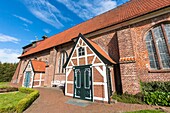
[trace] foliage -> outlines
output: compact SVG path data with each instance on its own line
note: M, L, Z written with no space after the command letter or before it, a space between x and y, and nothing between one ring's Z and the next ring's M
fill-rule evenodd
M0 61L0 82L7 82L11 81L12 77L14 74L18 64L16 63L1 63Z
M0 88L7 87L9 87L9 85L10 87L9 82L0 82Z
M128 103L132 103L143 104L143 94L139 93L135 95L127 94L129 93L125 93L121 95L115 94L113 95L112 98L120 102Z
M16 107L15 107L18 103L19 101L25 97L26 97L27 94L20 92L10 92L12 93L1 94L0 97L0 113L9 112L13 113L16 109Z
M39 91L34 89L26 88L19 88L19 91L22 91L27 93L30 92L30 94L25 98L20 101L19 102L16 107L16 109L17 113L21 113L32 104L34 100L36 100L39 96Z
M139 111L127 112L125 113L166 113L158 110L141 110Z
M155 91L157 92L145 92L144 100L147 104L152 105L157 105L166 106L170 106L170 92L161 92Z
M170 82L161 82L156 81L152 82L141 82L142 93L143 92L153 92L157 91L162 92L170 92Z
M35 91L35 89L30 88L20 87L19 90L20 92L29 94Z
M33 101L37 99L39 95L39 91L34 89L26 88L19 88L19 92L12 93L0 94L3 96L0 96L0 113L12 113L16 111L17 113L21 113L32 104Z
M4 86L6 87L1 87L0 89L0 93L5 92L19 91L18 90L18 88L14 87Z

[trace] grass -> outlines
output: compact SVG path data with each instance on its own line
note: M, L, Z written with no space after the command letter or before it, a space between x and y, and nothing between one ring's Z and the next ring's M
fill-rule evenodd
M16 106L20 100L24 98L24 96L25 98L27 94L20 92L10 92L12 93L0 94L0 109L4 108L5 107L12 106Z
M0 82L0 88L7 87L9 87L9 82Z
M139 111L127 112L125 113L166 113L161 111L155 110L141 110Z

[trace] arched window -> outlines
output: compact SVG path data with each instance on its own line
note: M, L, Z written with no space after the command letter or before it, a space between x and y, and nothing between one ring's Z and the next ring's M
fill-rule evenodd
M62 51L60 54L60 56L58 64L58 73L65 73L65 69L63 67L68 57L68 55L66 51Z
M146 44L148 51L149 58L150 62L150 67L153 69L166 69L170 68L170 24L161 24L153 28L147 33L146 38Z

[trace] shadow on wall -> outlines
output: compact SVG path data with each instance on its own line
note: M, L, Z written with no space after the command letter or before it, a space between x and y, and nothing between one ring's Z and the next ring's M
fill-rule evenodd
M122 94L123 90L122 92L122 87L121 76L120 69L119 58L120 60L119 49L118 40L117 33L115 33L108 44L108 53L111 58L115 61L116 61L117 64L114 65L114 73L115 85L116 91L118 94Z

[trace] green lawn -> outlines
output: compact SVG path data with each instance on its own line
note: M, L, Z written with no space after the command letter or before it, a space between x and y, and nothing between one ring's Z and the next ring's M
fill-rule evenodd
M4 87L8 87L9 86L9 82L0 82L0 88Z
M0 94L0 109L4 108L5 107L12 106L16 106L19 101L24 98L27 94L20 92L10 92L12 93Z
M127 112L125 113L166 113L161 111L155 110L141 110L139 111Z

